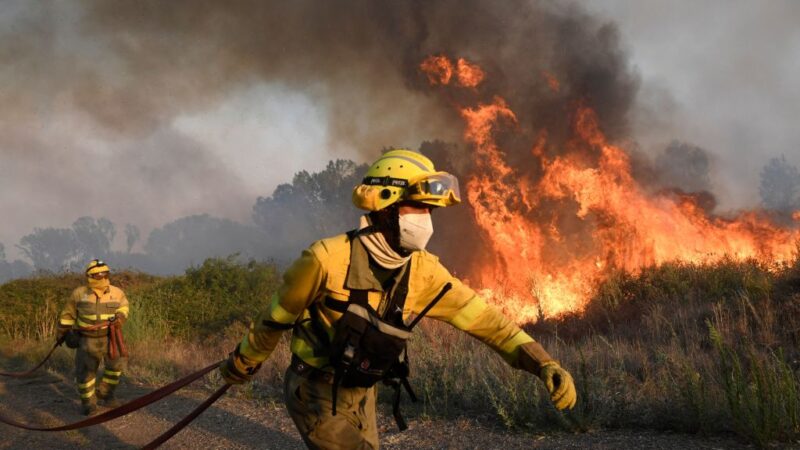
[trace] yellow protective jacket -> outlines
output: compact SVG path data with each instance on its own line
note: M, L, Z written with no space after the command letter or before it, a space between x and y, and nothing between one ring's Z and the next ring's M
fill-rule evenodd
M368 302L379 314L388 296L370 269L367 252L358 239L352 243L347 233L315 242L285 271L283 283L267 307L251 325L239 346L240 354L255 364L268 358L284 330L294 328L291 351L302 360L319 369L330 370L325 344L314 336L320 336L320 326L332 341L335 323L343 314L337 310L348 301L350 289L368 290ZM425 315L448 323L489 345L514 367L525 367L525 362L520 360L520 346L532 345L534 340L495 308L489 305L472 290L448 272L434 255L425 251L414 251L411 256L407 295L402 315L405 322L409 324L409 316L418 314L450 282L453 288Z
M101 323L120 313L127 318L129 314L129 304L125 294L122 290L114 286L109 286L100 297L86 285L75 289L66 303L59 317L60 326L86 327ZM90 334L105 335L105 331L96 333L87 333Z

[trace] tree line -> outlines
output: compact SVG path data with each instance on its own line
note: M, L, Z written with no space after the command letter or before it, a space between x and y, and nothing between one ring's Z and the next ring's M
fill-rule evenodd
M143 242L140 230L135 225L126 224L124 228L125 251L112 249L118 230L117 225L105 218L80 217L68 227L35 228L32 232L22 237L16 246L26 260L7 261L4 245L0 243L0 282L38 272L51 273L81 270L86 261L93 258L105 258L115 269L130 268L154 274L169 274L182 273L188 266L200 264L209 257L237 254L243 259L273 260L280 263L288 261L298 255L301 249L320 237L352 228L356 225L359 214L350 203L351 188L357 184L367 167L348 160L339 159L329 162L323 171L312 173L303 170L294 175L292 182L279 185L269 197L259 197L253 207L251 225L205 214L183 217L152 230ZM139 243L142 250L133 251Z
M238 254L243 259L271 260L280 263L285 263L296 257L301 249L320 237L332 235L355 227L360 212L350 204L352 187L360 182L360 177L367 167L348 160L339 159L329 162L323 171L312 173L304 171L296 173L291 182L279 185L270 196L258 198L253 206L252 223L245 224L204 214L184 217L152 230L143 242L140 231L135 225L126 224L123 230L125 251L112 249L117 233L117 226L106 218L80 217L67 228L36 228L16 245L26 260L7 261L4 245L0 242L0 282L38 272L52 273L80 270L88 259L105 258L114 268L130 268L154 274L173 274L183 272L187 267L200 264L207 258ZM702 148L674 141L654 159L652 169L662 186L671 186L686 192L705 192L711 189L708 156ZM800 209L800 171L781 156L769 160L760 173L759 191L762 204L779 222L792 223L792 213ZM446 143L423 143L423 149L434 151ZM132 251L141 242L141 251Z

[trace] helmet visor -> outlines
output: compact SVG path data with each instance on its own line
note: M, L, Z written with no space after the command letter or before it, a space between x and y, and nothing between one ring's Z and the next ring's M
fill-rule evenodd
M460 202L461 198L458 181L456 177L446 172L437 172L413 183L408 188L407 198L410 200L419 201L431 200L440 201L445 205L455 204Z

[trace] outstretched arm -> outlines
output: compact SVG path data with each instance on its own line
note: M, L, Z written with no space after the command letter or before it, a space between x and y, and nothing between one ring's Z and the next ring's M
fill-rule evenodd
M513 367L525 370L541 378L550 392L553 403L559 409L572 408L577 400L572 376L557 363L545 350L542 346L493 306L488 304L470 288L454 277L437 260L434 267L429 267L426 271L431 274L427 298L431 299L448 283L452 283L452 288L430 311L427 316L447 322L488 345L497 352ZM427 304L415 305L415 313L419 313Z
M249 380L258 369L263 361L270 356L284 331L292 329L297 318L316 296L324 280L323 269L318 259L311 250L304 250L300 258L295 261L283 275L283 284L273 296L268 306L251 324L247 333L226 362L220 367L223 377L230 383L241 383Z

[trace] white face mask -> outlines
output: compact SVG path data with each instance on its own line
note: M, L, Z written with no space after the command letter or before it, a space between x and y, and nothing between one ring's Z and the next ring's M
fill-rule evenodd
M404 214L399 216L400 240L400 245L403 249L411 251L420 250L424 250L433 233L433 226L431 216L428 212L424 214Z

